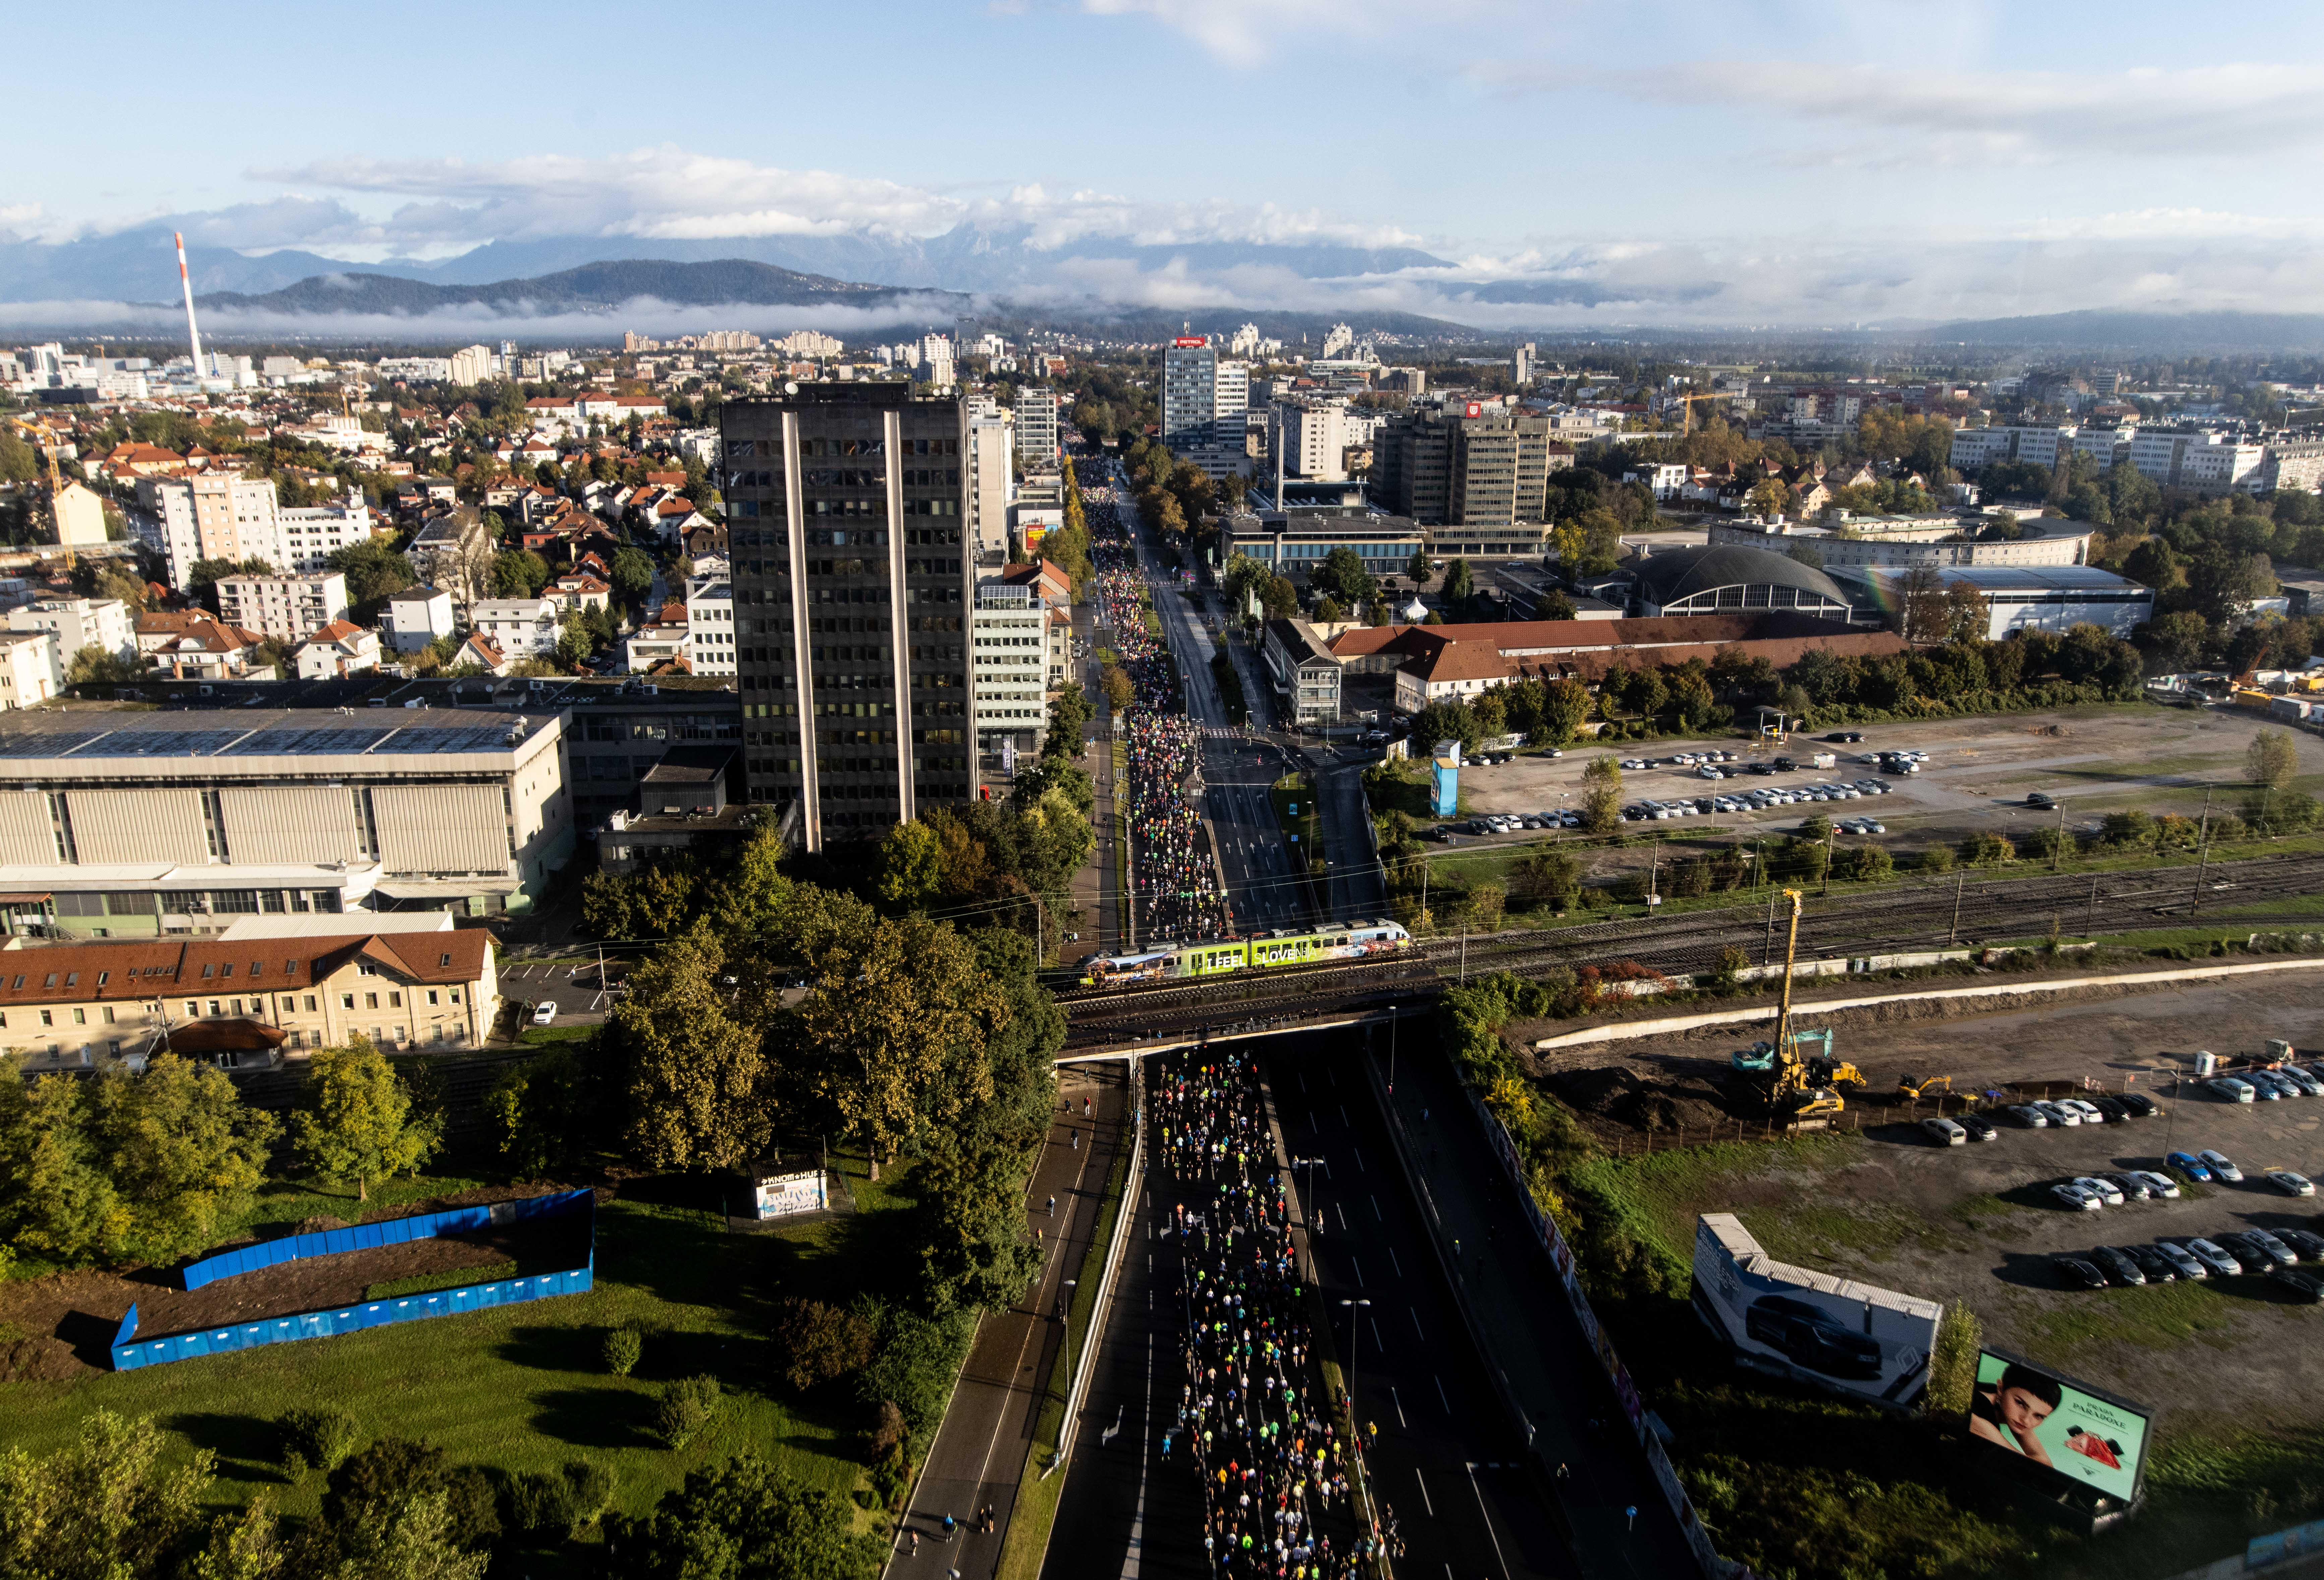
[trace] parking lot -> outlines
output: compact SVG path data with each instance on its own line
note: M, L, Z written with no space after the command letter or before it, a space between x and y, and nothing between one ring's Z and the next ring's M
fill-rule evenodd
M1861 726L1862 742L1827 742L1823 731L1766 747L1728 738L1572 747L1558 756L1522 753L1505 764L1463 766L1460 789L1470 814L1554 815L1578 809L1587 799L1582 769L1600 755L1653 765L1624 772L1625 806L1658 802L1674 809L1662 819L1646 819L1655 833L1674 838L1710 825L1748 836L1789 833L1812 811L1836 818L1869 817L1884 827L1872 836L1902 852L1989 830L2023 839L2039 826L2054 826L2062 808L2069 831L2093 827L2109 810L2199 813L2209 791L2231 808L2247 791L2243 759L2250 740L2268 721L2246 711L2138 707ZM2294 731L2301 772L2294 788L2324 791L2324 739ZM1920 772L1901 775L1863 760L1885 752L1921 752ZM1737 773L1713 781L1679 756L1708 752L1733 754L1716 766ZM1718 808L1715 798L1779 789L1794 799ZM1821 802L1797 798L1818 786L1840 790ZM1887 793L1865 795L1858 781L1886 781ZM1713 803L1708 811L1675 812L1680 801ZM1777 756L1794 760L1794 772L1773 772ZM1814 753L1832 753L1832 766L1815 766ZM2027 804L2037 794L2052 799L2049 808Z
M602 1022L613 1002L599 990L597 963L593 959L585 964L559 961L530 962L520 960L503 966L498 980L503 1003L522 1004L527 1025L536 1005L547 1001L558 1006L553 1025L587 1025ZM617 984L626 967L624 961L609 961L609 974Z
M1735 1211L1775 1257L1949 1303L1962 1300L1983 1320L1987 1340L2051 1362L2127 1397L2162 1407L2164 1429L2314 1429L2324 1415L2324 1311L2253 1271L2093 1289L2067 1287L2053 1258L2260 1229L2324 1234L2324 1202L2285 1194L2264 1177L2271 1168L2324 1177L2324 1095L2236 1104L2199 1089L2190 1076L2198 1049L2246 1058L2282 1037L2311 1061L2324 1053L2323 973L2305 971L2142 993L2095 1003L1841 1030L1839 1047L1870 1079L1862 1133L1802 1144L1721 1148L1719 1166L1688 1169L1685 1151L1642 1160L1642 1177L1672 1182L1655 1204L1664 1234L1686 1245L1695 1212ZM2150 1093L2163 1111L2153 1118L2034 1131L2002 1117L1992 1140L1946 1147L1920 1128L1933 1106L1888 1108L1884 1097L1904 1073L1950 1076L1953 1093L2022 1098L2012 1084L2054 1082ZM2171 1172L2180 1196L2075 1211L2052 1194L2061 1181L2132 1170ZM1702 1031L1609 1049L1646 1069L1724 1058L1736 1036ZM2198 1182L2164 1164L2167 1154L2208 1150L2233 1160L2244 1178Z

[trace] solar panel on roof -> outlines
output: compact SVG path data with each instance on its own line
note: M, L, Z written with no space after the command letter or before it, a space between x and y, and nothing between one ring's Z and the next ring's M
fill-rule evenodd
M503 747L512 723L509 725L484 727L470 726L438 726L404 729L374 749L378 753L437 753L488 751Z
M126 730L115 732L77 753L85 757L161 757L201 756L216 753L241 737L245 731L236 730Z
M0 735L0 758L30 758L60 755L99 739L106 731L58 731Z
M277 729L255 732L229 749L224 755L286 755L298 756L359 753L368 750L390 732L387 728L376 726L336 726L297 729Z

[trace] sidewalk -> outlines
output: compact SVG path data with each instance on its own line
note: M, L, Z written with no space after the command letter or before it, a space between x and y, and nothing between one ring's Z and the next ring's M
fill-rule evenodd
M1585 1575L1686 1577L1701 1571L1574 1317L1564 1289L1537 1243L1455 1077L1440 1054L1429 1049L1407 1054L1397 1065L1388 1111L1400 1160L1409 1173L1480 1350L1497 1371L1511 1409L1534 1434L1534 1449L1550 1471L1568 1465L1568 1477L1553 1479ZM1385 1063L1367 1050L1374 1079L1385 1084Z
M991 1576L999 1560L1060 1332L1057 1317L1062 1280L1073 1274L1091 1242L1115 1150L1126 1143L1126 1083L1119 1065L1074 1067L1063 1078L1050 1133L1028 1193L1028 1224L1045 1233L1046 1255L1038 1277L1010 1308L985 1316L902 1523L921 1534L920 1554L911 1557L908 1537L900 1530L883 1575L900 1580L940 1580L954 1571L965 1580ZM997 1524L990 1533L971 1531L975 1513L990 1503ZM947 1512L960 1522L960 1531L948 1544L940 1530ZM1084 1095L1095 1101L1093 1119L1081 1116ZM1049 1196L1058 1198L1055 1219L1046 1210Z

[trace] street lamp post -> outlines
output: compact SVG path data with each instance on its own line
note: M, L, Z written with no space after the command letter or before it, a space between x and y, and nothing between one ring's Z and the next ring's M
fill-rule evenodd
M1310 1157L1296 1157L1286 1160L1292 1168L1306 1168L1308 1171L1305 1204L1309 1217L1309 1256L1311 1282L1319 1280L1313 1240L1320 1231L1321 1223L1320 1213L1313 1189L1313 1168L1323 1160Z
M1345 1392L1348 1398L1351 1419L1353 1416L1352 1380L1358 1337L1354 1307L1370 1307L1371 1303L1369 1298L1343 1298L1338 1304L1351 1309L1351 1342Z

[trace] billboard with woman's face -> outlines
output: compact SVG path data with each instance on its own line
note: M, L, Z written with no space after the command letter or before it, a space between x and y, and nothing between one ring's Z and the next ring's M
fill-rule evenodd
M2150 1421L2144 1409L2103 1394L2012 1354L1981 1350L1968 1423L1973 1439L2028 1461L2027 1474L2048 1483L2052 1474L2127 1503L2135 1498L2143 1473Z

